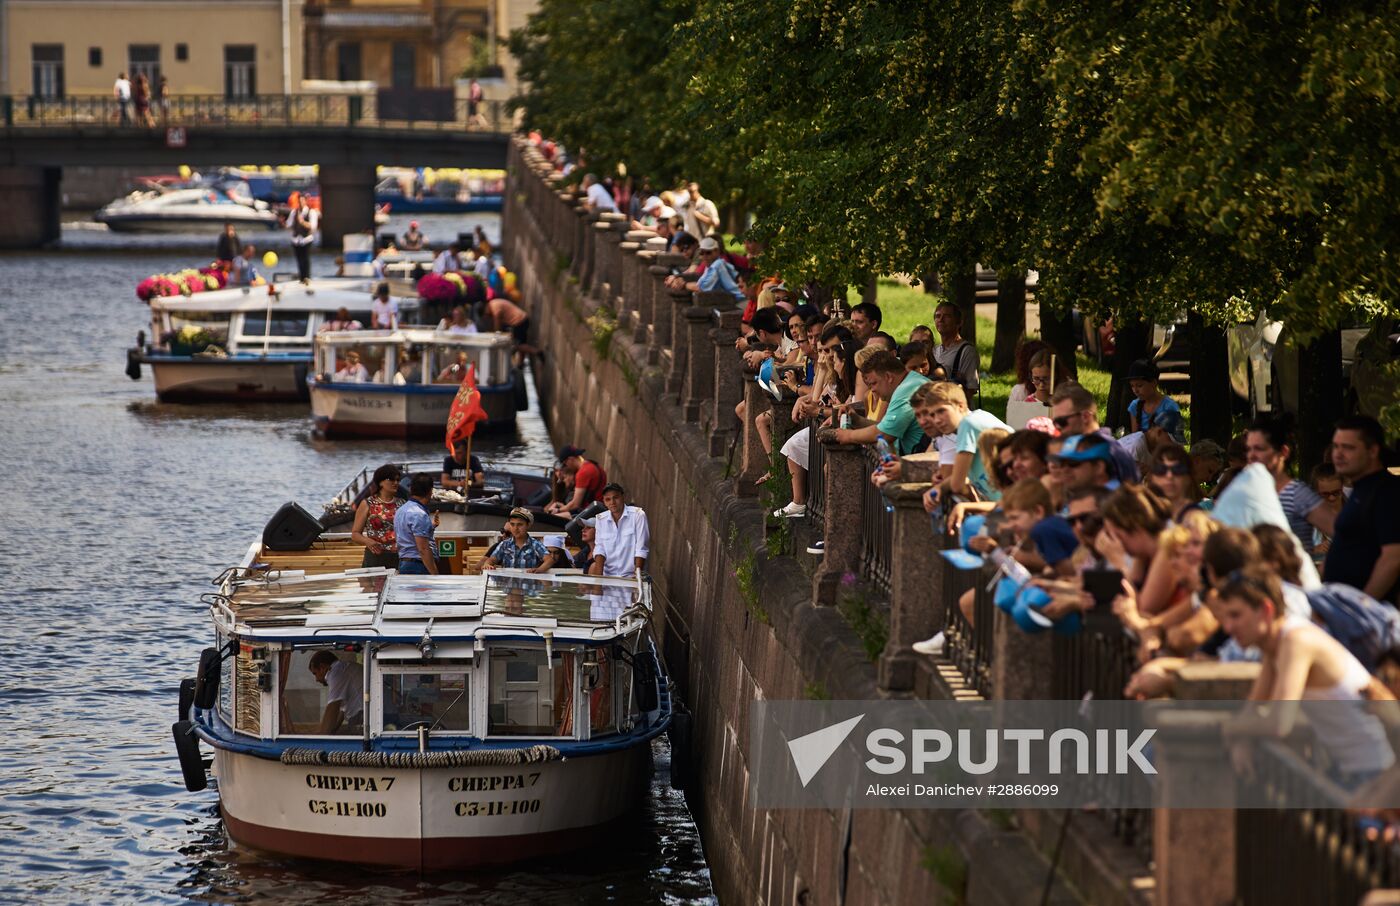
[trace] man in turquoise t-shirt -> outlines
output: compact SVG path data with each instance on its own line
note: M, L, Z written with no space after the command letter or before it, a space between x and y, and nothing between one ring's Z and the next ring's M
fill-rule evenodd
M859 428L843 429L836 432L836 439L839 443L858 444L874 444L881 434L891 438L898 454L902 455L912 452L924 438L924 433L914 416L910 398L917 389L929 381L922 374L907 371L893 351L881 350L870 357L861 369L861 375L868 387L880 398L888 401L886 412L879 421Z
M994 428L1010 431L1010 427L987 411L978 409L964 412L956 430L955 449L957 453L971 453L973 456L967 479L968 483L973 486L984 500L999 499L1000 493L989 476L979 450L978 441L983 431Z

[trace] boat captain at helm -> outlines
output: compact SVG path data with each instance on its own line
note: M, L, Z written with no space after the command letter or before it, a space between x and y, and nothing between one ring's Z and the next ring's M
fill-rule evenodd
M328 687L328 700L320 722L315 728L307 731L316 735L329 735L341 732L359 732L353 726L361 724L363 715L363 675L361 667L357 664L341 660L330 650L321 650L313 654L308 665L317 682Z

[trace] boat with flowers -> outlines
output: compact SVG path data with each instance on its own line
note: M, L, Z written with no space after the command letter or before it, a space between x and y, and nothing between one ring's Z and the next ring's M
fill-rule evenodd
M498 533L439 532L437 545L452 574L399 576L393 569L358 569L362 551L345 533L320 532L290 543L276 520L215 583L216 591L202 596L212 621L212 644L202 652L195 677L182 681L178 720L172 729L186 788L196 792L209 784L200 746L210 746L224 828L237 845L288 856L422 870L458 869L518 862L595 845L607 827L638 805L645 795L652 741L672 724L672 690L651 629L652 593L649 579L583 576L573 569L536 574L513 570L481 571L480 565Z
M313 362L313 338L344 307L359 323L367 325L376 280L368 278L322 278L306 282L269 283L261 286L211 288L223 275L187 271L172 275L158 275L140 285L154 284L147 297L151 315L151 343L145 343L144 331L128 354L128 374L139 380L141 364L151 367L158 399L167 402L250 401L303 401L309 399L306 379ZM415 321L421 306L417 298L397 299L401 320ZM179 292L167 293L173 285Z
M316 430L327 437L442 438L450 410L469 371L473 372L485 416L479 427L489 430L514 427L517 411L529 405L523 375L512 366L514 343L509 333L461 333L426 327L408 327L393 331L324 331L315 336L315 370L307 380Z

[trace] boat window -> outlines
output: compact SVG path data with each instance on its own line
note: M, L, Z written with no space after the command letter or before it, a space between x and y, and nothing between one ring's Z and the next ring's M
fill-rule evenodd
M281 651L278 670L279 735L359 735L363 729L363 667L358 653L328 647Z
M612 622L633 606L636 596L636 583L632 580L586 576L564 576L545 574L528 578L493 574L487 578L487 590L484 603L486 613L547 618L572 622Z
M459 345L438 344L433 347L433 368L435 372L434 382L442 384L460 384L466 373L468 365L473 363L472 351ZM478 365L477 372L478 385L481 383L481 369Z
M415 732L421 724L437 732L470 732L471 699L469 693L469 678L467 673L447 670L425 670L420 667L402 671L390 668L384 670L381 687L384 732Z
M330 375L333 380L341 382L379 382L387 355L387 346L383 344L338 344L321 346L318 364L320 372Z
M187 326L208 331L216 345L226 345L229 332L229 315L210 312L168 312L170 330L177 334Z
M490 682L489 717L489 734L495 736L575 736L573 724L574 653L557 650L553 652L553 671L542 648L492 646L490 650L489 671Z
M591 736L598 737L618 732L619 716L626 713L629 706L625 695L631 681L631 667L623 661L613 656L612 650L607 648L588 649L582 665L582 687L588 696Z
M255 735L261 735L261 697L259 685L259 674L266 662L267 650L265 645L253 645L241 643L239 649L235 666L236 671L235 712L234 728L239 732ZM235 663L235 659L227 659L224 664Z
M272 313L270 317L256 312L249 312L244 315L242 332L245 337L272 337L299 338L307 336L309 324L309 315L306 311L298 312L285 311Z
M415 344L406 344L398 351L397 366L391 382L396 385L417 385L424 382L424 363L423 359L424 351L423 347Z
M234 693L235 679L235 663L233 657L226 657L221 661L218 695L218 710L223 719L231 725L233 722ZM227 635L220 633L217 638L219 651L223 651L230 640Z

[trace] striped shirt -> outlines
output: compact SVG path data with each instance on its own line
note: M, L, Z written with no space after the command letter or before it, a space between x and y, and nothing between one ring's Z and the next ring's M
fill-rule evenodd
M1324 502L1304 481L1292 480L1279 492L1279 499L1290 527L1301 543L1305 552L1311 554L1314 547L1314 528L1307 520L1307 516Z

